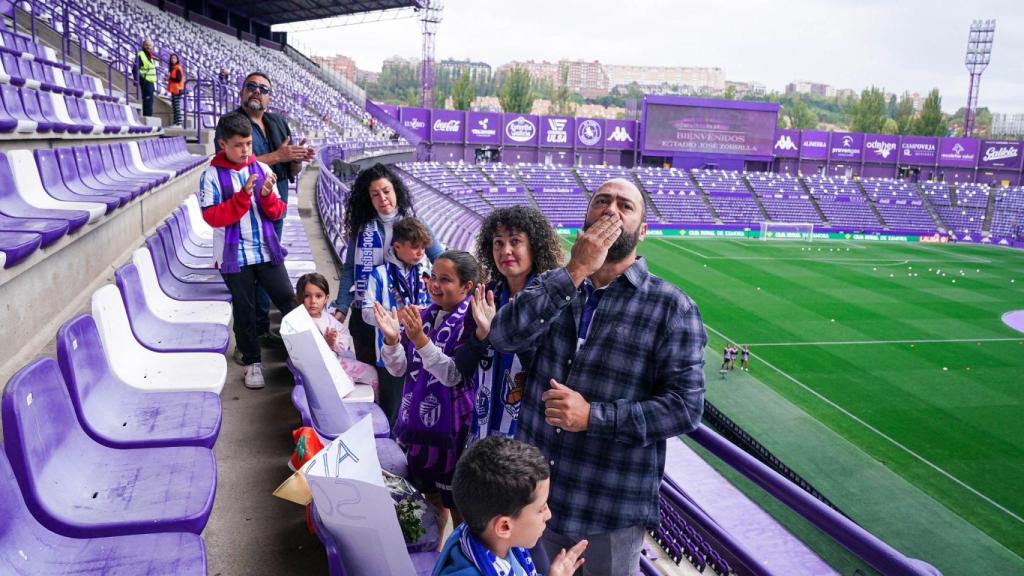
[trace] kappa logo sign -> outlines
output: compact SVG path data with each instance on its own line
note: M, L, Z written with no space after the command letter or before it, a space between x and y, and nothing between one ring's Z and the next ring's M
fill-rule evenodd
M580 122L577 131L577 137L579 142L587 146L593 146L600 143L602 134L602 129L600 124L596 120L588 119Z
M506 137L510 140L522 143L531 141L535 136L537 130L535 124L523 116L519 116L507 124L505 128Z
M550 143L559 143L568 144L568 134L566 131L566 127L568 123L568 119L552 118L547 118L548 130L546 135L545 142Z
M608 137L608 141L617 142L633 142L633 139L626 127L621 125L615 127Z
M788 151L797 151L798 147L793 141L789 135L784 134L779 136L779 140L775 143L774 148L779 150Z

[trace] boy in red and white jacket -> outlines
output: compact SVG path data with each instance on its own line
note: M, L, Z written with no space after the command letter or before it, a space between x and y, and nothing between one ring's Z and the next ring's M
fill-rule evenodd
M276 178L269 166L257 161L252 149L252 125L246 117L238 113L230 113L220 119L217 126L217 137L220 150L200 177L199 198L204 220L214 229L214 261L232 295L233 326L237 348L241 351L245 370L244 385L251 389L264 388L264 383L255 313L257 286L262 287L282 314L286 314L296 306L295 296L284 264L285 252L273 227L273 222L283 217L287 207L276 194Z

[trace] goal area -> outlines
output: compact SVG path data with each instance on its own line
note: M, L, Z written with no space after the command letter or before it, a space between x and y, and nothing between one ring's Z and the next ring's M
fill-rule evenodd
M794 240L813 241L814 233L814 223L790 222L761 222L760 239L765 241L781 239L786 240Z

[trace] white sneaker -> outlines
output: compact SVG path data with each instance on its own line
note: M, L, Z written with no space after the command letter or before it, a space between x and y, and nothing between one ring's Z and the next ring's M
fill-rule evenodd
M249 389L262 389L265 385L264 378L262 372L262 364L258 362L245 367L244 386Z

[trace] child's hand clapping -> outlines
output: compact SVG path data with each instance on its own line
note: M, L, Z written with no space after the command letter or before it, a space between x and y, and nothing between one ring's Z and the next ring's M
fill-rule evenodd
M398 318L404 328L408 337L414 344L417 349L423 348L430 340L423 331L423 327L420 308L414 305L410 305L403 308L398 311Z
M400 338L400 325L397 310L386 311L378 302L374 302L374 313L377 325L384 337L385 344L393 346L399 342Z
M585 550L588 544L588 540L581 540L569 550L562 549L560 553L552 560L549 567L548 576L570 576L576 572L584 563L584 559L580 557Z
M475 334L478 341L483 341L488 337L493 319L496 314L496 309L493 291L486 290L486 287L481 283L476 288L471 304L472 315L477 327Z
M241 191L246 194L251 196L253 192L253 188L258 177L257 175L251 174L248 178Z
M267 172L263 185L260 191L260 195L263 197L267 197L275 190L277 179L276 175L272 172Z

